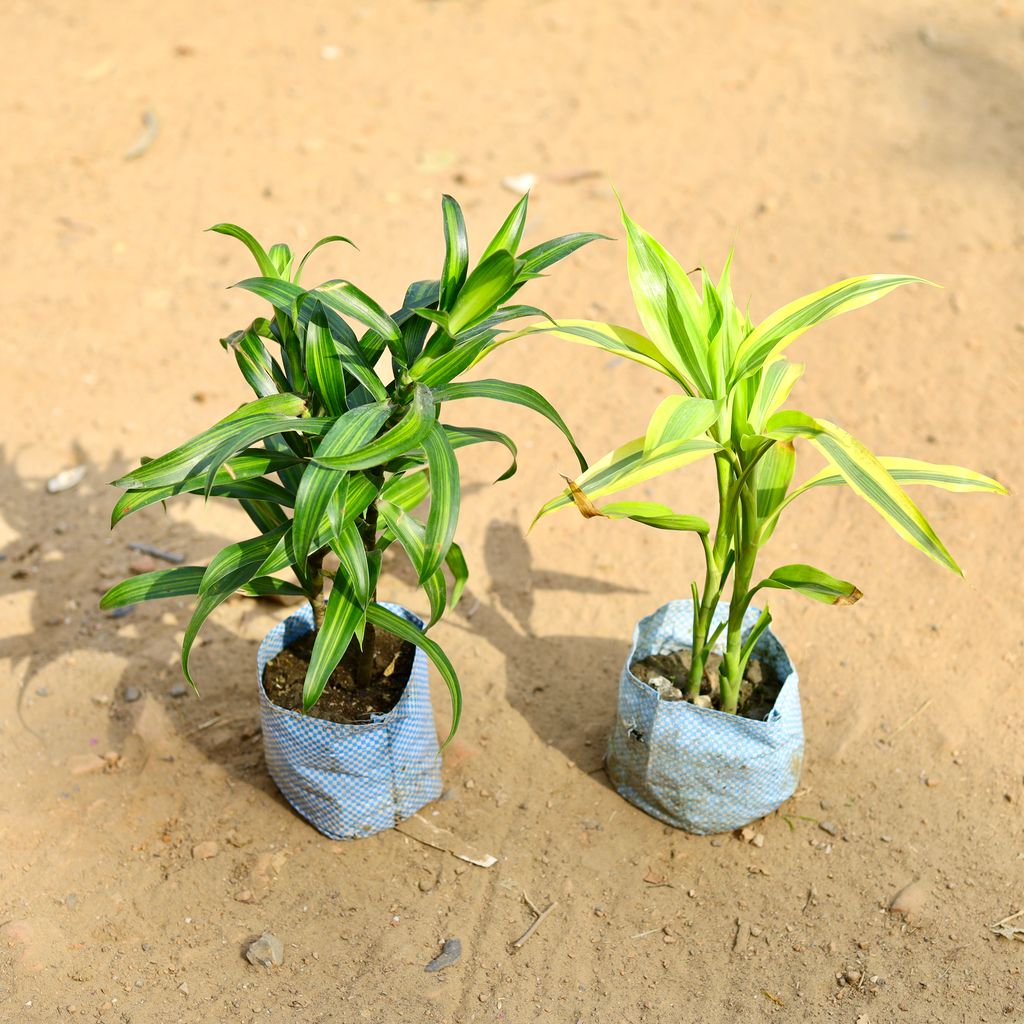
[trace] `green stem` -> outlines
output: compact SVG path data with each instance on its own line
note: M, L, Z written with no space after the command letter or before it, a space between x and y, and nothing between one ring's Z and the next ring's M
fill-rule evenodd
M314 616L314 629L318 632L323 623L325 611L324 582L323 565L326 549L321 549L308 556L306 566L309 585L308 593Z
M376 631L372 623L365 622L363 640L356 667L356 682L360 689L367 689L372 684L376 649ZM364 547L368 554L374 550L377 539L378 511L375 503L371 503L359 524L359 528ZM369 600L374 604L378 598L375 586ZM380 479L371 478L379 490L383 474L380 474Z
M744 666L742 662L742 626L744 614L749 601L749 590L758 551L757 535L756 497L751 481L753 477L748 477L740 483L741 493L736 517L737 523L738 550L727 630L726 652L721 675L721 710L728 713L736 713Z

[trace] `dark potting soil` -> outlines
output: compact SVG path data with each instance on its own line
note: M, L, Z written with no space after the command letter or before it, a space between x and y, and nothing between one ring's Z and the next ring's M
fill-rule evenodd
M340 723L364 723L374 714L382 714L391 710L401 698L411 673L415 652L415 646L383 630L376 630L373 669L370 685L360 688L356 681L356 666L361 653L354 641L330 677L319 700L306 714L314 717ZM309 633L285 648L266 665L263 682L268 698L280 707L302 712L302 690L316 634Z
M748 662L740 688L737 711L740 716L762 721L771 710L785 681L779 679L770 664L752 657ZM687 690L692 656L689 648L666 654L656 654L634 662L630 667L636 677L646 683L659 676L666 678L685 694ZM723 659L718 653L712 653L707 658L702 679L701 694L711 698L712 707L720 709L719 669Z

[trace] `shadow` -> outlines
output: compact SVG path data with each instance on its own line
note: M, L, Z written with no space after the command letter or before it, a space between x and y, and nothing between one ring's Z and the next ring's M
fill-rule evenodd
M508 701L529 723L539 738L561 751L587 774L600 771L607 738L615 712L619 670L628 649L628 640L535 632L532 622L539 590L594 596L639 593L634 589L580 575L533 568L530 549L518 525L495 519L488 527L484 547L484 559L491 582L487 600L466 594L464 616L470 617L467 627L504 655Z
M131 563L140 556L130 545L135 542L185 556L185 564L203 564L229 540L167 516L158 505L140 512L110 531L109 516L117 494L107 483L125 471L127 461L117 452L104 464L77 450L75 463L86 468L81 483L66 491L48 494L45 481L22 478L7 450L0 445L0 492L4 495L0 541L0 601L7 607L6 623L13 632L0 642L0 657L10 661L14 708L19 724L57 759L80 752L82 730L95 729L96 715L108 716L105 741L116 751L133 750L124 767L130 772L141 771L151 755L172 763L187 746L220 765L233 776L267 793L277 793L264 766L255 688L255 640L207 619L191 662L204 696L173 695L184 681L174 655L191 611L192 598L148 602L109 613L99 610L99 598L110 585L131 574ZM226 602L242 625L255 616L282 618L282 603L239 597ZM146 716L151 736L162 753L155 755L137 735L141 715ZM140 700L126 701L128 687L142 691ZM151 569L173 564L157 559Z
M919 134L909 140L915 159L930 166L955 167L968 165L978 171L1002 173L1017 181L1024 146L1024 78L1020 69L997 55L1004 48L1005 33L996 38L996 16L989 14L984 21L963 31L926 24L904 28L893 37L893 48L902 58L897 65L906 85L899 92L912 104L916 117L921 110L927 112Z

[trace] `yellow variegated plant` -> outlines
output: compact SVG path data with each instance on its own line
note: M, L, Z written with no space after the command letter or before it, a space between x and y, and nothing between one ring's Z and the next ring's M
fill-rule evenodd
M846 485L867 501L900 535L936 561L959 574L960 568L902 485L927 484L949 490L1007 493L1001 483L968 469L904 458L877 457L837 424L801 412L781 409L804 368L785 359L782 352L807 329L822 321L877 300L900 286L926 281L906 275L873 275L851 278L792 302L755 326L734 301L730 280L731 255L717 284L701 269L697 287L670 254L622 211L628 246L628 271L634 299L647 337L624 327L588 321L559 321L557 330L542 324L521 333L546 332L628 358L666 376L681 390L659 404L644 434L606 454L541 509L537 518L573 504L587 517L630 519L658 529L693 531L700 537L707 563L703 589L693 582L693 657L687 697L697 697L707 657L723 629L727 632L721 674L721 710L735 713L743 672L755 644L772 619L767 607L745 638L741 631L743 616L758 590L788 589L828 604L851 604L862 595L854 585L806 564L783 565L760 579L754 573L760 550L770 537L783 510L800 495L822 485ZM705 520L652 502L620 501L598 507L594 501L708 456L715 458L720 512L715 529ZM829 464L799 487L792 488L798 438L807 441ZM728 619L710 633L712 617L731 575L732 587Z

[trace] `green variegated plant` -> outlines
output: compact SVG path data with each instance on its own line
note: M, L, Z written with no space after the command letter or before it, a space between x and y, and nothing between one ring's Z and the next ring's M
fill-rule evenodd
M455 669L435 641L376 601L382 553L396 541L410 558L430 606L428 629L458 600L469 571L455 538L460 505L460 480L455 450L486 441L505 445L513 459L502 480L516 472L515 443L500 431L442 423L442 403L476 396L520 404L544 416L566 436L583 469L587 466L563 420L547 400L528 386L497 380L456 381L508 336L507 321L546 313L511 301L524 284L599 235L574 233L519 251L526 220L528 196L517 203L470 272L466 227L459 203L446 195L442 202L445 254L440 278L412 283L399 310L392 314L349 281L336 279L311 289L300 281L307 260L322 244L349 240L337 235L320 240L296 265L289 247L279 244L266 251L246 230L224 223L211 229L241 240L256 259L259 275L236 285L270 302L273 312L222 340L257 397L173 451L143 463L113 483L125 491L113 510L113 525L137 510L186 492L237 501L258 529L256 535L222 549L207 566L184 566L147 573L118 583L101 599L104 609L165 596L198 595L182 644L181 665L190 684L189 653L205 618L231 595L304 595L311 602L317 632L302 695L306 710L318 700L332 672L352 643L360 647L356 673L365 686L372 667L375 629L383 629L422 648L443 675L453 702L452 734L458 723L462 698ZM426 500L430 503L424 520L414 512ZM336 570L324 565L331 552L338 558ZM290 568L295 583L275 575Z
M772 619L766 607L746 637L741 624L752 599L760 590L791 590L827 604L852 604L862 595L855 586L807 564L786 564L759 578L757 560L782 514L798 496L821 486L846 485L866 501L907 541L957 574L961 570L903 486L925 484L953 491L1007 492L999 482L967 469L905 458L877 457L837 424L798 411L781 409L804 368L782 356L786 348L814 324L867 304L904 285L925 282L910 276L871 275L848 279L790 303L755 326L734 300L730 280L731 253L717 285L702 268L697 287L670 254L622 211L628 246L628 275L646 337L625 327L585 321L560 321L557 331L542 323L521 333L549 332L568 340L600 348L649 367L671 381L681 391L660 402L644 434L606 454L540 510L538 518L574 503L587 518L630 519L658 529L692 531L701 541L706 562L703 587L692 584L694 614L692 657L687 698L698 696L706 660L723 629L726 633L720 676L720 710L736 713L742 675L755 644ZM597 507L595 500L707 457L715 459L719 505L717 525L651 502L621 501ZM829 465L798 486L793 487L797 440L805 440ZM732 576L728 619L711 631L712 616Z

